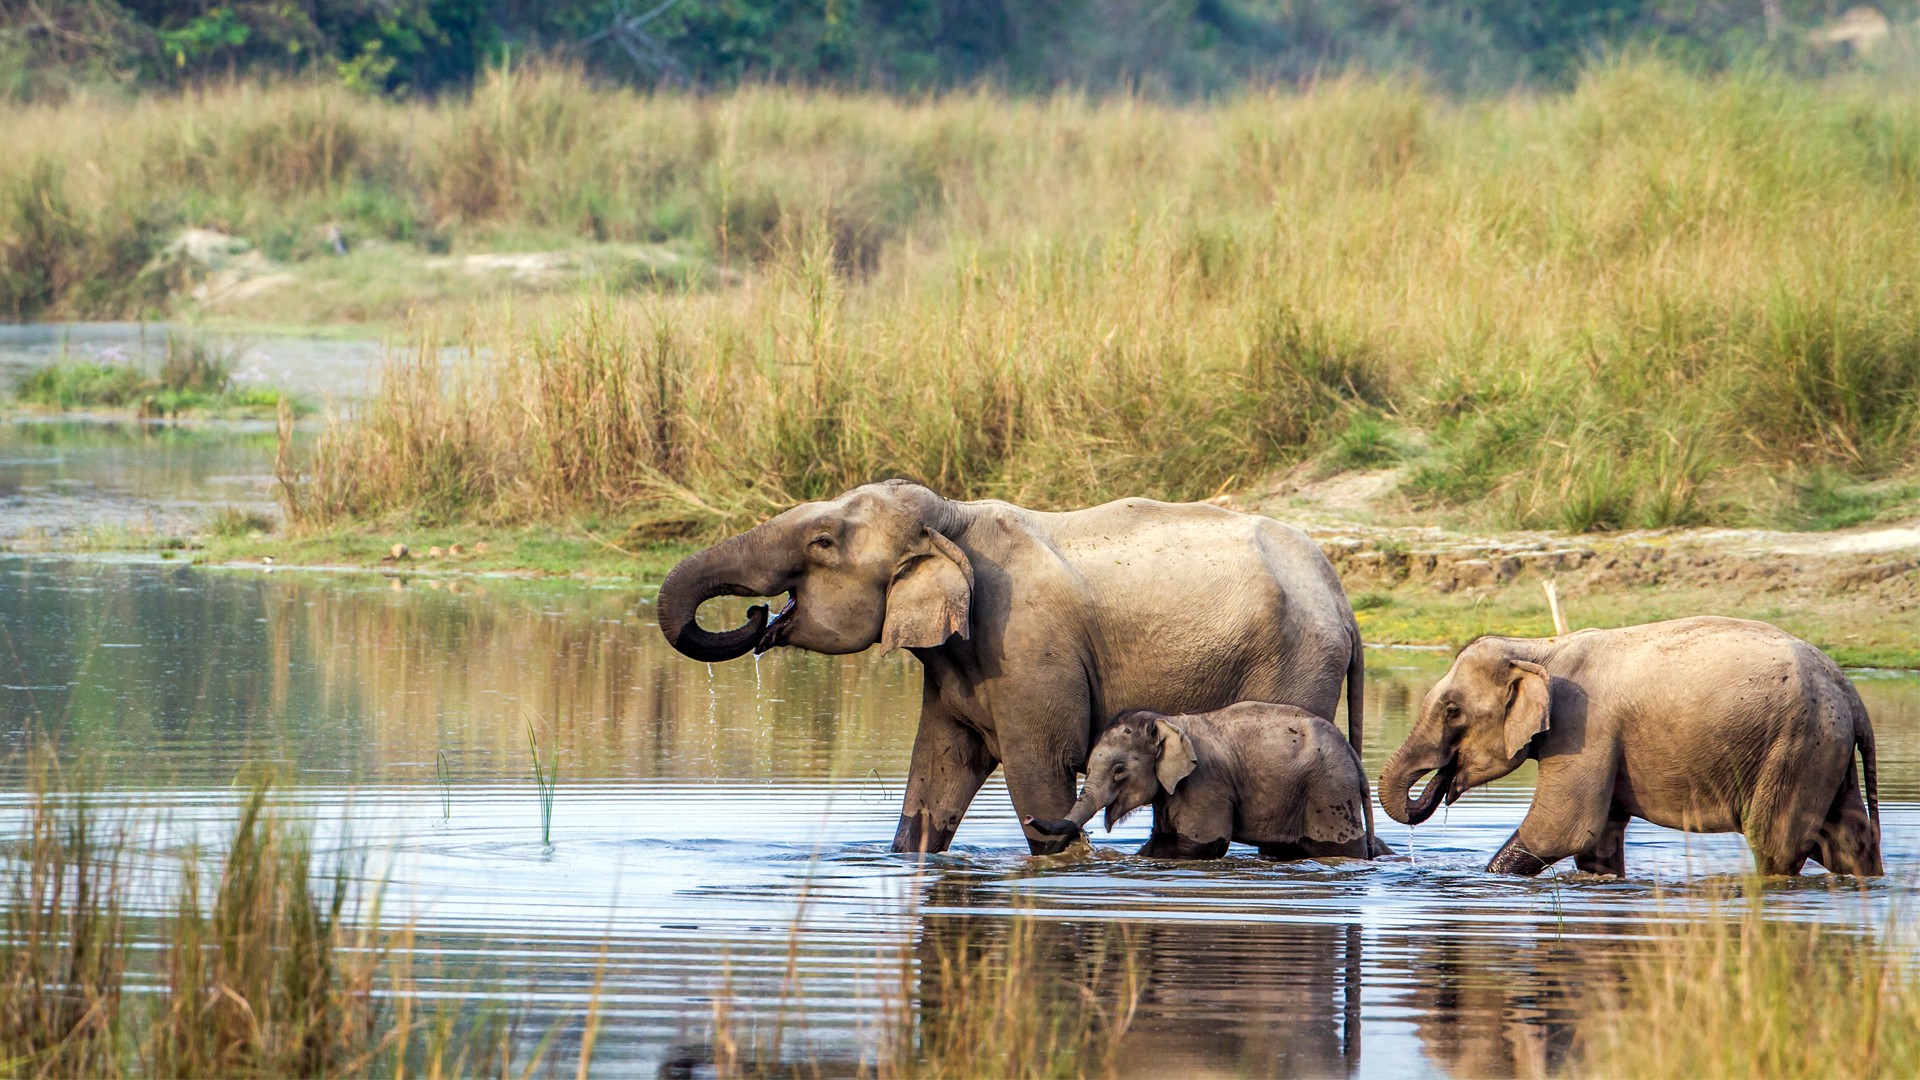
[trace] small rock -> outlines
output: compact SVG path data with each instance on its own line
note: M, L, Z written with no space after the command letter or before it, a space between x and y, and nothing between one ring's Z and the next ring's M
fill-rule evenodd
M390 550L390 558L397 561L406 559L409 555L409 549L405 543L394 543Z
M428 558L440 558L445 554L443 550L438 544L430 547L428 554Z
M485 555L489 546L487 541L483 540L475 544L473 550L476 555Z
M448 554L453 557L461 557L464 553L462 546L457 543L453 543L448 549Z

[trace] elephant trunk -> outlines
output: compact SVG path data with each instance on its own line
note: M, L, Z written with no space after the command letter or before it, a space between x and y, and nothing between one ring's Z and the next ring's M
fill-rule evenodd
M786 591L784 574L767 564L774 550L766 524L686 558L673 568L662 584L657 599L657 618L664 636L675 649L692 659L709 662L730 660L751 651L767 630L770 612L764 604L751 607L745 624L733 630L715 634L699 627L696 612L705 601L720 596L770 596Z
M1394 821L1409 825L1418 825L1432 816L1450 786L1457 766L1453 757L1447 756L1437 764L1430 764L1436 755L1410 738L1389 760L1382 773L1379 784L1379 796L1382 807ZM1417 799L1411 797L1413 785L1423 776L1438 769L1437 773Z
M1093 816L1110 803L1110 799L1100 797L1090 789L1085 790L1071 808L1065 818L1053 820L1028 817L1024 822L1038 832L1052 836L1071 836L1084 831L1084 827Z

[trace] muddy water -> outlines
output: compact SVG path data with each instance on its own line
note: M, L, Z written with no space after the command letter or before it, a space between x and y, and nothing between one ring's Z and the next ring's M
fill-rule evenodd
M784 995L795 1002L782 1060L838 1073L870 1051L886 958L961 939L989 949L1005 944L1015 910L1034 915L1032 953L1049 976L1106 987L1093 965L1122 944L1138 953L1146 983L1122 1062L1137 1073L1477 1075L1539 1072L1564 1058L1581 1003L1658 920L1706 903L1700 884L1748 865L1738 838L1685 836L1638 823L1628 833L1629 880L1510 880L1478 870L1522 816L1532 767L1410 831L1378 817L1399 858L1374 865L1272 864L1243 851L1204 866L1134 859L1146 820L1128 821L1083 858L1029 860L998 778L979 796L950 853L921 863L888 853L920 690L911 659L773 654L709 668L672 654L654 628L648 598L630 591L492 581L451 586L363 577L197 570L160 564L0 558L0 731L16 750L36 725L91 762L115 800L165 808L169 829L215 841L229 819L238 775L272 765L328 843L376 851L389 913L405 913L455 989L481 988L532 1008L535 1034L559 1022L563 1059L596 976L602 979L598 1068L611 1073L671 1073L706 1060L714 997L732 999L738 1017L772 1017ZM1878 728L1890 877L1861 893L1811 877L1774 889L1773 916L1882 928L1890 910L1910 909L1920 788L1920 678L1867 672L1857 676ZM1375 774L1445 657L1399 650L1370 654L1368 767ZM529 721L561 765L550 845L543 844L527 740ZM8 759L6 791L20 790L17 758Z

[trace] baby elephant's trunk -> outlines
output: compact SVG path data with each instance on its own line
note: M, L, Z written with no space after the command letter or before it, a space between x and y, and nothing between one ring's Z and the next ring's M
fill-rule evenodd
M1092 792L1084 792L1064 819L1025 818L1024 823L1037 831L1050 836L1071 836L1080 833L1089 820L1104 807L1105 803L1094 797Z

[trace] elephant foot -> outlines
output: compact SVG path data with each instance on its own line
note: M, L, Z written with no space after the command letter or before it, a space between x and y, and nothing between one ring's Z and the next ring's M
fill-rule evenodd
M950 844L955 833L955 828L943 828L931 825L924 814L909 815L902 814L890 849L895 853L909 853L932 854L944 852Z

